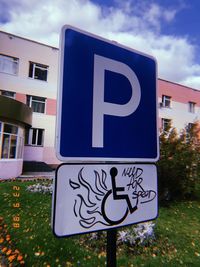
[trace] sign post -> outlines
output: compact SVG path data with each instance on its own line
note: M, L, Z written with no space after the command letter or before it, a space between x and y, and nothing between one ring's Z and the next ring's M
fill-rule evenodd
M58 96L56 143L56 154L58 159L64 162L74 162L60 165L56 172L53 199L52 225L54 234L60 237L103 230L107 230L107 263L109 267L116 267L116 228L123 226L155 219L158 213L157 186L157 173L155 165L149 163L157 162L159 155L157 117L157 69L156 60L150 56L70 26L63 26L60 45L60 76Z
M117 230L115 229L110 229L112 230L107 230L107 267L116 267L116 246L117 234Z

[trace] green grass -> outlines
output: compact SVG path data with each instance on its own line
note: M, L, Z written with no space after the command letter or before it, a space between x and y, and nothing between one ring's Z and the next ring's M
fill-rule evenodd
M22 253L25 262L25 266L31 267L50 266L62 267L67 266L91 266L89 267L105 266L106 258L106 242L105 237L98 241L88 241L88 235L83 235L65 238L57 238L53 235L50 224L51 218L51 195L46 195L38 193L31 193L26 191L26 186L37 182L24 182L15 181L0 183L0 215L4 220L4 224L8 225L7 231L11 237L11 244L13 248L17 249ZM127 245L118 245L117 250L117 258L118 266L122 267L131 266L164 266L168 267L187 266L200 266L200 200L176 202L168 207L161 207L159 211L159 218L157 219L155 232L156 236L156 240L149 246L128 247ZM19 220L20 228L13 228L13 216L19 215L20 221ZM20 186L19 194L19 198L13 196L14 191L13 186ZM17 202L21 203L19 208L14 208L13 204ZM2 250L8 243L0 243Z

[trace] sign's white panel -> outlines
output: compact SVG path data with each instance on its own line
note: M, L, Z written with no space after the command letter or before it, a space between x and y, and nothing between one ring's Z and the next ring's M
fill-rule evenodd
M156 166L151 164L71 164L64 164L57 168L54 189L53 214L53 231L56 236L65 236L102 230L106 230L111 228L118 227L155 219L158 213L157 178L157 173Z

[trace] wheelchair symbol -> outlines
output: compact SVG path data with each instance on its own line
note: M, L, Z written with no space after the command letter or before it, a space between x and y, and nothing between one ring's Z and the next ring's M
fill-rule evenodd
M101 209L104 220L111 225L115 225L119 224L124 221L127 216L129 213L132 214L137 210L138 199L137 198L136 205L132 206L130 199L128 194L117 194L120 192L124 192L126 188L122 187L118 187L117 188L115 179L118 173L117 168L113 167L110 171L112 185L112 189L109 190L106 194L102 201ZM110 198L111 196L112 200L124 200L126 203L126 208L124 212L125 213L121 215L119 219L111 219L106 213L106 203L108 202L108 198Z
M126 218L128 214L133 214L138 208L138 204L143 205L152 201L155 199L157 194L154 190L150 189L145 190L142 185L143 179L141 176L142 171L138 176L131 177L130 183L127 184L127 190L125 190L125 187L116 187L116 177L118 173L117 168L113 167L110 171L112 188L106 193L102 201L101 208L102 215L105 221L111 225L116 225L122 223ZM117 213L114 209L114 218L112 214L112 209L113 208L109 209L109 205L113 205L113 201L118 201L116 204L117 209ZM132 190L132 194L131 198L129 193L121 193L127 191L125 192Z

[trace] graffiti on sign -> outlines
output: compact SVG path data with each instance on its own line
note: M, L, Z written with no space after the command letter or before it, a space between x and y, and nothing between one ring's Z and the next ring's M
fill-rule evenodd
M150 220L155 219L158 213L157 194L157 173L155 165L147 164L89 164L69 164L61 164L56 172L55 184L54 185L52 223L53 221L53 231L58 236L63 236L91 232L101 230L106 230L115 227L119 227Z
M74 204L73 209L75 217L79 220L79 224L84 228L90 228L99 223L108 226L118 225L124 221L129 214L133 214L140 206L145 204L154 200L156 196L156 191L145 187L143 184L143 169L138 167L124 168L122 174L121 179L126 178L127 182L124 186L117 186L116 179L119 170L115 167L112 167L109 173L102 169L100 173L94 169L94 180L93 184L90 182L92 177L84 177L83 173L84 167L79 171L77 179L69 179L69 184L76 192L76 197L74 200ZM110 205L114 207L114 206L119 204L120 200L125 208L115 216L110 215L107 207L109 204L109 211L110 209ZM112 187L108 187L110 183Z

